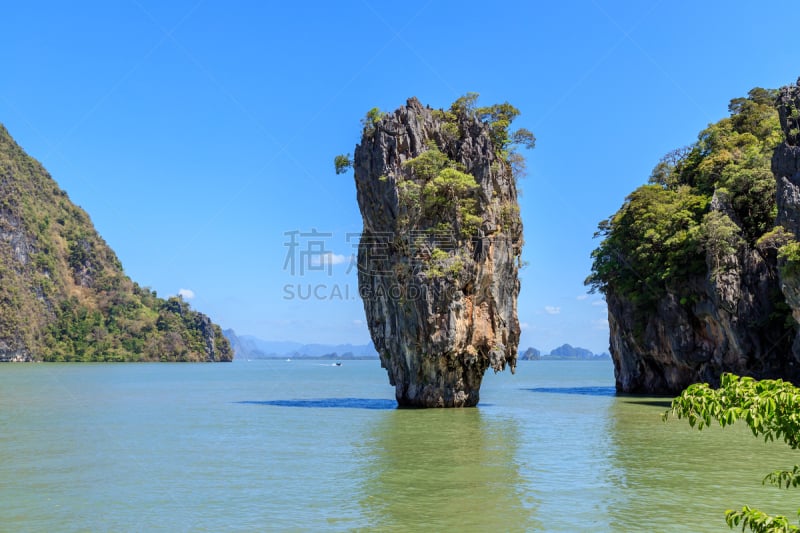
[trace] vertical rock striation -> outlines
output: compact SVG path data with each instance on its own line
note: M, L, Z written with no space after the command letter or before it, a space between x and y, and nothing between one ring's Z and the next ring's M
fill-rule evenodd
M780 291L774 253L766 257L759 251L743 245L741 250L727 257L726 272L714 273L711 267L707 275L686 280L682 289L693 294L693 302L687 305L676 292L669 292L660 299L654 312L644 312L625 296L611 292L607 293L611 353L615 366L616 388L619 393L675 394L695 382L718 383L720 375L725 372L762 377L790 376L796 374L786 356L788 349L785 323L772 319L781 313Z
M777 147L772 157L772 170L777 182L776 198L777 202L777 224L785 229L794 240L800 240L800 78L796 84L784 87L780 90L777 100L777 107L781 126L784 136L784 142ZM786 260L781 260L781 289L791 310L796 330L800 320L800 270L796 268L787 268ZM792 358L800 364L800 332L794 335L792 347Z
M522 244L522 227L519 215L516 187L508 155L492 136L492 124L481 120L475 112L431 110L413 98L395 112L369 118L353 159L358 201L363 219L363 231L358 249L359 285L372 338L401 407L464 407L477 405L482 378L487 367L499 372L509 365L514 372L520 330L517 317L518 265Z

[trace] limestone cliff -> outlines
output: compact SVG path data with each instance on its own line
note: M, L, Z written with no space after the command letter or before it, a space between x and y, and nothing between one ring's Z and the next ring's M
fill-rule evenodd
M190 309L187 303L175 296L166 300L132 282L124 273L117 257L98 234L85 211L74 205L42 166L17 145L4 127L0 125L0 361L230 361L232 352L219 327L206 316Z
M687 278L681 292L691 292L693 301L689 303L676 292L670 291L661 297L654 311L644 311L625 296L611 292L607 293L611 353L615 366L616 388L621 393L675 394L690 384L698 382L717 383L722 372L761 377L795 377L798 373L788 355L789 339L786 334L785 317L774 256L765 256L743 244L742 249L726 258L726 272L715 274L710 268L708 275Z
M477 405L482 377L489 366L496 371L515 366L520 331L517 317L518 265L523 238L516 191L508 149L508 111L514 108L497 106L480 110L456 105L448 111L429 109L413 98L393 113L368 115L360 144L356 147L353 164L359 206L364 221L358 252L359 286L372 339L401 406L424 407L460 407Z
M792 240L800 242L800 78L796 84L784 87L780 90L777 101L777 107L784 140L775 150L772 160L772 170L777 182L777 226L784 228ZM800 271L797 267L797 257L792 261L785 256L779 259L781 278L781 289L791 310L796 331L800 322ZM800 364L800 331L794 335L792 346L793 362ZM793 243L796 250L797 244Z
M761 378L780 377L796 381L800 378L799 351L791 314L800 317L800 278L788 277L778 258L785 244L800 231L800 179L797 150L786 118L780 119L788 142L784 142L774 105L777 92L756 88L746 97L731 101L731 115L703 131L694 145L670 154L655 168L650 184L634 191L617 214L601 224L600 234L606 238L594 254L593 274L586 282L604 293L608 306L611 352L615 367L616 385L618 392L674 394L694 382L718 383L721 373L729 372ZM781 91L781 101L796 101L797 89ZM778 220L788 231L775 227L776 211ZM775 196L777 178L777 211Z

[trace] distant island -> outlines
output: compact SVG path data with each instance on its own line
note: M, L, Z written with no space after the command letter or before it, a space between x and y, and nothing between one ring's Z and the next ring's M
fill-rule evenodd
M360 345L348 344L306 344L288 341L272 341L261 339L252 335L237 335L233 329L227 329L222 332L230 343L237 359L287 359L332 360L375 360L380 359L372 343ZM587 349L573 346L569 344L564 344L544 354L538 348L530 347L518 353L518 360L578 360L582 361L601 360L610 360L610 355L606 353L596 354Z
M233 329L228 329L223 331L224 336L229 340L237 359L284 359L288 358L297 359L344 360L378 360L378 355L372 343L362 345L344 344L305 344L297 342L283 341L267 341L251 335L237 335Z
M540 350L532 347L527 348L524 352L520 352L518 359L521 360L579 360L583 361L598 360L610 360L610 354L605 352L600 354L596 354L586 348L574 347L569 344L563 344L563 345L550 351L550 354L542 354Z

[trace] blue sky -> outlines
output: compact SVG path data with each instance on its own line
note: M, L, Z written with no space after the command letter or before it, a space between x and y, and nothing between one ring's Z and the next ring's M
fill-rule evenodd
M589 273L596 223L616 211L628 193L643 182L664 152L691 143L704 126L726 115L728 101L756 86L778 87L800 76L793 2L585 1L561 2L386 2L367 0L349 2L171 1L138 0L51 2L13 2L3 8L0 120L29 154L40 160L74 201L89 212L99 232L115 250L131 278L165 296L183 291L195 306L226 328L272 340L363 343L369 340L349 258L361 224L352 177L333 174L332 156L352 151L359 138L359 120L372 106L391 111L413 96L434 107L445 107L465 92L480 92L482 104L509 101L523 112L514 124L534 131L538 145L528 155L528 175L522 182L521 206L526 238L519 309L523 332L521 345L548 350L566 342L599 352L608 350L607 308L599 295L587 295L582 281ZM286 254L319 246L331 253L330 260L293 273ZM287 247L293 231L299 248Z

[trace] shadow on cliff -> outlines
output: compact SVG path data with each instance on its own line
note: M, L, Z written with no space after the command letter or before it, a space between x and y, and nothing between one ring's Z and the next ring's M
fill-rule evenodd
M259 401L240 401L234 403L243 404L285 407L310 408L341 408L375 410L393 410L397 409L397 402L392 399L345 398L320 398L316 399L303 399L281 400Z

